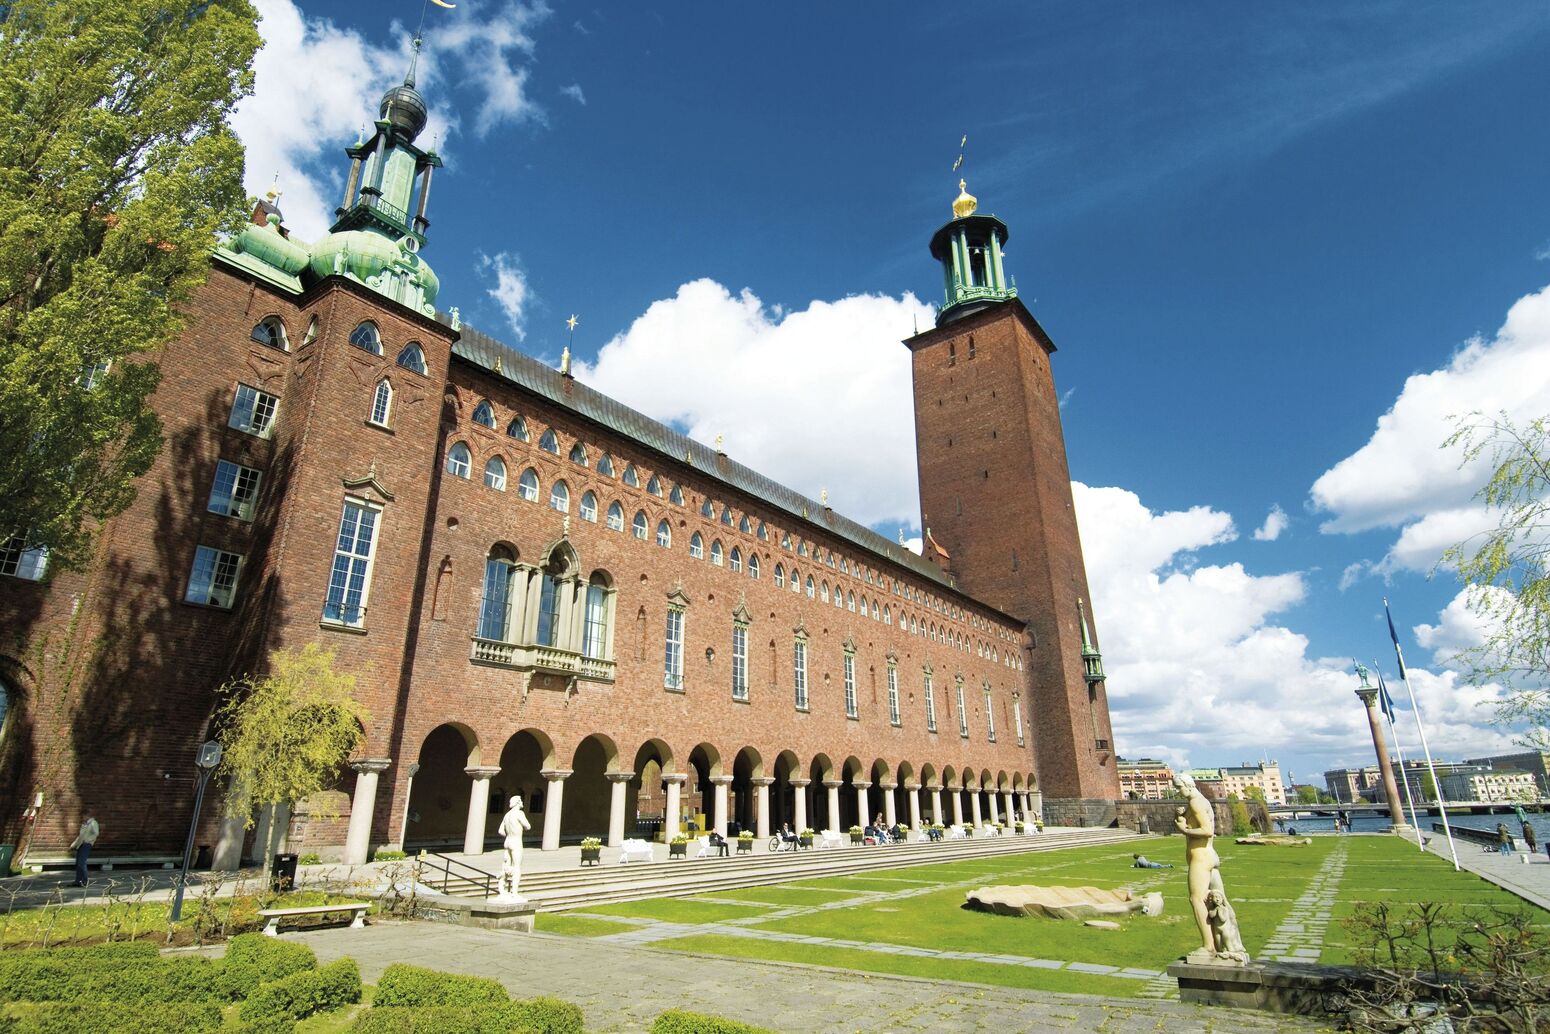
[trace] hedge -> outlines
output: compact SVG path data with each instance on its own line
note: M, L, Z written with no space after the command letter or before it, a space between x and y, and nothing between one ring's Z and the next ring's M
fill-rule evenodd
M396 1007L375 1007L362 1014L350 1029L350 1034L581 1034L584 1028L581 1009L576 1005L549 997L539 997L527 1000L476 1007L439 1006L414 1008Z
M227 1001L220 964L202 958L154 959L127 958L122 960L100 959L85 961L20 953L14 957L0 956L0 1001L113 1003L168 1002L193 1003Z
M359 1002L361 998L362 988L358 966L352 958L342 958L318 969L296 972L277 981L265 983L242 1003L238 1014L244 1022L254 1022L267 1017L283 1017L293 1020L300 1020L321 1011Z
M318 962L313 951L307 946L256 933L237 935L229 941L222 965L223 980L227 996L234 1001L249 996L263 983L279 980L295 973L316 969Z
M651 1029L651 1034L777 1034L768 1029L709 1015L681 1010L669 1010L658 1017Z
M396 962L386 968L378 982L374 998L374 1005L415 1007L432 1006L474 1006L510 1002L509 996L503 985L494 979L446 973Z
M0 960L43 958L71 961L87 961L108 960L122 962L160 959L159 946L154 941L142 940L105 943L79 947L33 948L17 950L6 950L0 954Z
M222 1013L220 1005L213 1003L157 1003L131 1004L102 1002L41 1005L18 1018L13 1030L17 1034L187 1034L212 1034L222 1027Z

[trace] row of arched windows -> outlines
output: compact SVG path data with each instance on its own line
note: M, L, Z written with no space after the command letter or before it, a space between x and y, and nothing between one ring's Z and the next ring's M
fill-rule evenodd
M290 350L288 334L284 322L276 315L270 315L259 321L253 328L250 335L252 340L264 346L285 352ZM383 355L383 344L378 327L370 320L361 322L349 336L349 343L376 356ZM412 340L402 347L396 358L396 365L428 377L428 368L422 346ZM302 345L310 344L317 337L319 322L315 315L309 323Z

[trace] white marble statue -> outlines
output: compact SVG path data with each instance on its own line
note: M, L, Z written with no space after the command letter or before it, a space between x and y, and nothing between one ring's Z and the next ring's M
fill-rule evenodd
M521 900L518 892L523 846L523 834L532 827L523 809L521 794L513 793L508 808L498 830L503 839L503 855L497 899L508 901Z
M1220 874L1220 860L1212 845L1215 824L1212 803L1200 792L1189 773L1179 772L1174 775L1175 783L1186 799L1185 806L1178 809L1174 825L1186 838L1186 854L1190 903L1201 939L1201 946L1186 956L1188 962L1214 964L1243 964L1249 960L1241 940L1234 912L1227 898Z

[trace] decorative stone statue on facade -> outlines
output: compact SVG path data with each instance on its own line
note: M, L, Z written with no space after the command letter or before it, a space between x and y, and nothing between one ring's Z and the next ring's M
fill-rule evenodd
M521 794L511 795L508 810L497 830L503 839L503 855L497 900L510 902L522 900L518 894L523 846L523 834L532 827L523 809Z
M1220 860L1212 845L1215 821L1213 807L1187 773L1179 772L1174 777L1176 786L1185 794L1186 804L1177 811L1175 826L1186 838L1186 856L1190 902L1201 938L1201 947L1189 952L1187 962L1209 964L1242 964L1250 961L1241 939L1234 912L1227 898L1220 874Z

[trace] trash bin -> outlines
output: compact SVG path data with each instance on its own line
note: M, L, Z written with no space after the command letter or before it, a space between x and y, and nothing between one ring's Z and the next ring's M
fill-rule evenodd
M293 853L282 853L274 855L271 870L271 887L273 891L278 892L289 891L295 887L299 856Z
M11 865L16 847L16 845L10 844L0 844L0 876L6 876L10 875Z

